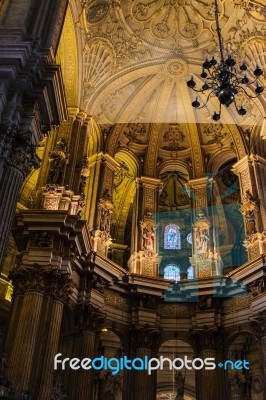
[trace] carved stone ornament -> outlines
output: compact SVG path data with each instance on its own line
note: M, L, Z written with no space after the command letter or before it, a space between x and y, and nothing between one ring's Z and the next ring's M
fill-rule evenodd
M32 132L19 132L18 128L15 124L11 124L7 125L2 123L0 126L0 158L5 158L8 164L20 170L25 177L27 175L32 167L37 168L39 167L39 159L35 151L35 147L32 142Z
M30 242L29 246L30 245L32 247L39 247L43 248L47 247L48 248L52 248L53 246L53 235L49 234L47 233L49 232L39 232L41 233L36 233Z
M9 278L12 282L14 287L14 294L22 294L30 291L33 292L46 293L53 296L57 299L63 302L67 302L69 298L70 293L72 292L70 275L69 274L59 270L45 269L41 268L39 265L35 264L32 268L20 267L13 269L9 274Z

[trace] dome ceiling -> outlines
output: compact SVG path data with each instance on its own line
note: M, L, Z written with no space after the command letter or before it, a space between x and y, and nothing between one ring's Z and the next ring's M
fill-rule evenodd
M197 78L201 71L201 63L205 57L216 53L217 49L213 0L131 0L96 0L82 2L83 9L81 16L83 31L83 69L82 73L83 103L84 107L89 114L96 116L100 124L133 123L143 124L148 123L170 123L210 122L213 111L219 109L216 100L210 101L208 108L196 111L190 106L195 94L187 88L186 81L192 73L202 86L201 78ZM266 27L265 18L265 9L256 0L243 2L236 0L219 0L220 22L225 46L228 51L232 51L239 61L245 58L253 71L256 62L260 63L266 71L265 53L266 49L265 40ZM244 118L237 115L234 107L222 110L222 122L251 125L264 114L265 100L257 99L252 101L241 97L239 101L250 110Z

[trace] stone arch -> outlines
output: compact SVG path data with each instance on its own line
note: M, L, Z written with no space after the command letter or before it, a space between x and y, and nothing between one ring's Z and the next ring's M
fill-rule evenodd
M196 399L195 378L195 370L186 370L183 368L178 371L174 369L169 369L169 363L166 362L163 370L157 370L157 399L164 399L168 397L163 397L163 393L167 394L169 399L175 399L178 391L182 389L182 385L184 385L184 399ZM182 339L174 339L170 340L168 339L162 343L158 353L160 357L161 356L173 360L177 358L183 360L185 356L192 360L195 354L190 344ZM176 364L181 366L181 361Z
M136 191L136 178L138 177L140 169L140 163L134 154L129 151L121 149L115 154L115 160L119 162L120 166L114 177L113 201L115 208L115 210L112 216L111 225L111 234L113 241L111 248L113 254L113 258L118 264L123 265L125 262L126 253L131 244L130 242L131 232L131 227L133 214L133 202Z

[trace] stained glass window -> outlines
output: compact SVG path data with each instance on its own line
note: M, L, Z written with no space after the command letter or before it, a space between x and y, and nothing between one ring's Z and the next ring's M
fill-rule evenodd
M180 268L176 265L172 264L168 264L164 269L164 279L174 280L175 281L179 281L180 279Z
M188 266L187 273L187 278L190 279L194 279L194 273L193 268L191 265L189 268Z
M164 249L181 249L181 238L179 226L175 224L169 224L165 226L164 235Z

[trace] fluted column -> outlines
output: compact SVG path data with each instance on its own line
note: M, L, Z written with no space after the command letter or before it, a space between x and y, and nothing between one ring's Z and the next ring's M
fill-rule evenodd
M68 274L55 271L47 272L46 279L46 292L49 297L47 304L47 310L46 315L48 320L47 323L48 327L45 336L45 342L43 347L42 358L41 378L40 379L36 386L39 400L50 400L53 383L54 372L52 366L54 357L57 352L59 339L60 334L64 303L68 301L68 296L71 291L70 286L70 280Z
M32 143L31 132L19 132L17 128L14 124L0 124L0 213L1 217L0 224L0 270L5 256L8 236L15 212L16 205L20 188L24 178L28 173L32 166L38 166L38 160L35 154L35 148Z
M86 358L92 359L95 357L96 345L96 338L104 319L103 315L97 310L91 306L87 306L76 310L79 317L77 323L79 335L77 339L77 357L81 359ZM87 400L93 398L93 388L94 390L93 381L94 376L92 370L85 370L81 369L76 377L74 386L74 390L72 395L72 399Z
M43 301L44 287L44 280L43 271L36 267L31 269L21 268L14 270L11 274L11 278L16 291L23 290L25 291L18 321L13 343L9 343L10 346L7 350L9 364L11 367L8 371L9 377L14 388L19 391L27 391L29 387L33 361L34 353L36 345Z
M197 386L196 391L198 396L196 400L225 400L226 398L224 392L225 388L220 384L222 380L220 375L224 371L217 368L213 370L207 370L203 368L197 372ZM199 358L203 359L208 358L214 358L216 362L217 360L222 357L222 345L223 341L220 332L216 329L204 329L193 334L192 338L195 342L195 347L197 351Z
M139 358L144 359L145 355L146 356L151 359L151 355L158 346L159 342L160 336L159 332L155 329L144 327L137 327L132 332L132 349L131 358ZM135 370L130 372L132 372L132 376L131 395L130 400L156 400L156 387L152 387L156 385L156 380L154 377L155 371L152 372L152 375L148 375L148 371L141 371Z

